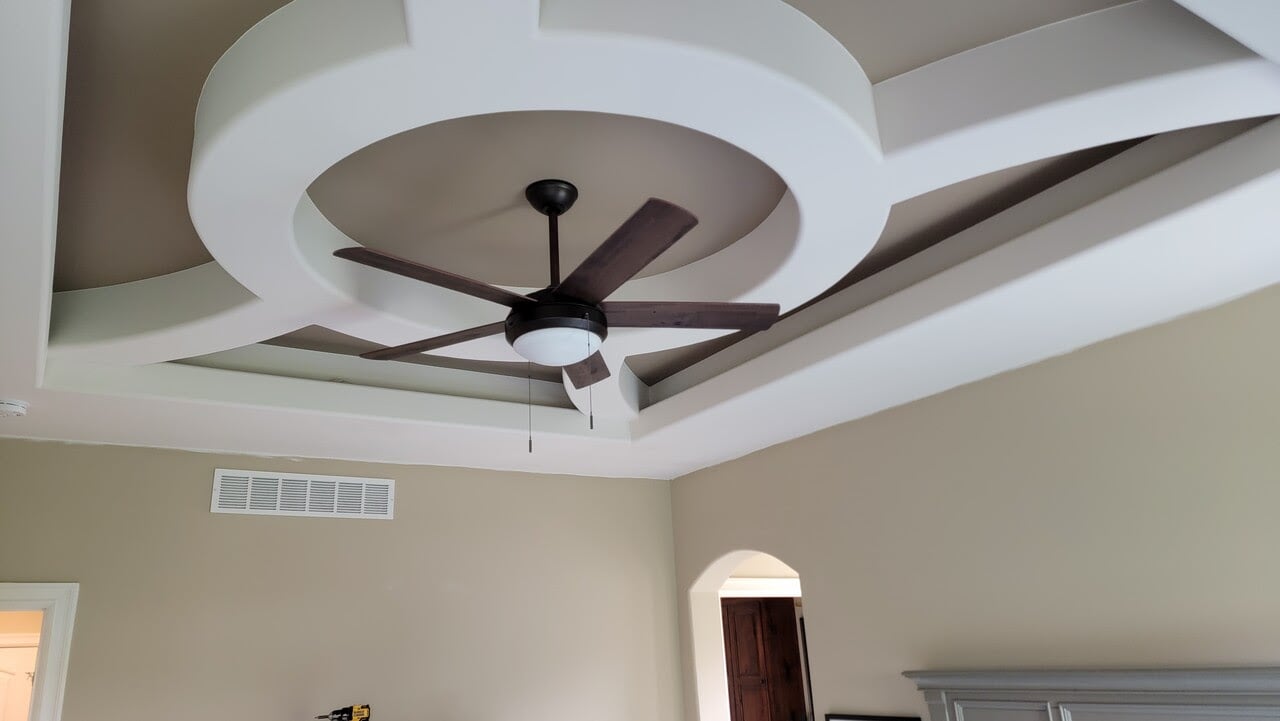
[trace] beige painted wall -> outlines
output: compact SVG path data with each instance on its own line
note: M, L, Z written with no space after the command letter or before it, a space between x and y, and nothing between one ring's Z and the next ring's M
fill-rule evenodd
M771 552L801 573L817 711L921 712L918 694L899 672L912 668L1280 664L1280 468L1280 288L1236 303L759 452L746 458L666 483L225 456L0 440L0 580L81 582L65 718L134 721L139 698L154 717L217 721L240 715L296 720L353 701L372 701L380 718L447 721L679 719L680 711L675 601L711 561L736 548ZM217 516L208 513L211 470L216 466L396 477L398 518L393 522ZM686 673L689 720L697 701Z
M677 479L672 486L678 581L682 596L707 565L733 548L767 551L798 570L802 579L817 712L924 712L917 692L899 673L909 669L1280 664L1280 287L1231 304L863 419ZM693 720L692 673L686 672L686 709Z
M0 611L0 635L7 634L38 634L42 631L43 611Z
M664 482L532 475L467 470L217 456L183 452L0 440L0 580L81 583L64 714L65 721L136 721L140 713L148 718L214 721L249 718L299 721L351 702L371 702L382 721L499 721L525 719L650 721L678 717L680 700L668 484ZM390 477L397 480L396 519L391 522L219 515L208 512L214 467Z

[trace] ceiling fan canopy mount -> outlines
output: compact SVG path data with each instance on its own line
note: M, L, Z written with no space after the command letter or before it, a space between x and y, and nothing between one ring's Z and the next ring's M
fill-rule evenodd
M557 216L565 214L573 205L578 197L578 189L570 182L558 179L544 179L535 181L527 186L525 192L526 199L535 210L547 216Z

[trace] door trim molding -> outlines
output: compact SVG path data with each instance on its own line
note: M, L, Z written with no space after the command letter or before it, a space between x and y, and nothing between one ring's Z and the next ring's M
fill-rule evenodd
M44 612L36 663L36 676L31 698L30 721L60 721L79 586L75 583L0 583L0 610L38 610Z
M799 578L736 577L729 577L719 589L719 597L724 598L741 598L802 597Z

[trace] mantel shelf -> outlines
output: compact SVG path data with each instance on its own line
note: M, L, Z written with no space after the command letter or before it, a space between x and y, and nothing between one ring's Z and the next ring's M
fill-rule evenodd
M956 691L964 690L1053 691L1160 693L1236 693L1265 694L1280 693L1280 667L1250 667L1243 668L1075 670L908 671L904 675L914 681L921 691L934 689Z

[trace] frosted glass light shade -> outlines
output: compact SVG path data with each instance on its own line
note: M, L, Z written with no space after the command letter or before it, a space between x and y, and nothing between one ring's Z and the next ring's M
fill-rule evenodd
M578 328L551 327L532 330L520 335L511 344L517 354L539 365L559 367L573 364L583 360L595 353L601 345L601 337L592 332Z

